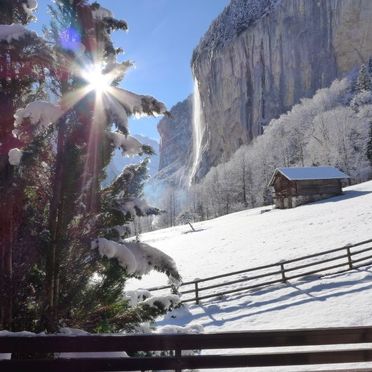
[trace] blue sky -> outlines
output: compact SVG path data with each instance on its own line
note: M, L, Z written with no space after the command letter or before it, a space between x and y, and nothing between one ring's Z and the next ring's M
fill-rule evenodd
M190 65L192 51L213 20L222 10L228 4L229 0L101 0L99 4L111 10L116 18L128 21L129 29L128 33L118 32L113 35L116 47L122 47L126 53L122 58L133 60L137 66L127 76L121 85L125 88L139 94L150 94L162 101L170 108L176 103L186 98L192 91L192 79ZM141 134L153 138L159 138L156 128L159 118L154 119L130 120L131 132ZM30 27L40 31L42 23L48 23L47 4L51 4L52 0L39 0L38 22Z

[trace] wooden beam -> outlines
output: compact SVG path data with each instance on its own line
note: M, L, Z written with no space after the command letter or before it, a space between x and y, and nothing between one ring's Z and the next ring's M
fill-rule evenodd
M185 350L201 349L238 348L261 347L294 346L342 344L372 343L372 327L353 327L348 328L305 329L287 330L273 330L217 333L211 334L189 334L149 335L129 335L123 336L101 335L77 336L61 336L57 335L43 336L0 336L0 353L21 352L25 353L40 352L66 352L135 351L170 350L178 349Z

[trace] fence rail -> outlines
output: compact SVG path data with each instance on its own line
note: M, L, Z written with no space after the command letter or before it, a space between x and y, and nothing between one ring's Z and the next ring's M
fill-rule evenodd
M197 305L202 300L250 290L269 285L275 284L284 283L290 280L317 274L323 275L343 272L372 264L372 238L355 244L329 250L279 262L248 269L212 276L183 283L180 288L180 293L182 296L182 302L195 302ZM170 286L161 286L148 289L151 291L162 291L170 289ZM227 279L227 280L216 282L220 279Z
M372 327L342 328L250 331L208 334L133 335L120 336L104 335L72 336L46 335L42 336L0 336L0 353L13 353L13 360L0 360L0 370L10 372L29 371L33 372L118 371L172 369L177 371L193 368L216 368L223 369L239 367L273 367L295 365L338 364L342 367L342 363L365 362L372 361ZM92 359L79 357L73 359L53 358L53 353L68 352L114 352L125 350L128 354L137 352L162 351L164 355L158 356L121 358L101 357ZM214 350L212 355L199 354L191 355L183 355L184 350ZM228 349L239 349L240 354L223 354ZM331 371L335 369L328 367L324 367L323 371ZM296 348L283 351L282 346ZM25 354L29 358L37 355L38 359L25 359Z

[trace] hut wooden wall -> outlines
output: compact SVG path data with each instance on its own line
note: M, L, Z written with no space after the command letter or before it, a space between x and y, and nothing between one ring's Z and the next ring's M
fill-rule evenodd
M304 181L296 181L296 195L300 196L319 195L325 194L330 195L337 195L342 193L341 180L308 180Z

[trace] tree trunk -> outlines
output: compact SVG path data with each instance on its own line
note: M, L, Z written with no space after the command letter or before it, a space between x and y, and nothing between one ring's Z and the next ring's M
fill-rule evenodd
M12 183L13 176L11 167L8 161L8 151L12 148L14 140L12 135L14 107L11 92L4 88L7 84L2 81L3 91L0 95L0 113L2 120L0 127L0 208L0 268L1 272L0 277L0 287L1 303L0 307L1 319L0 325L3 329L7 329L11 330L12 325L13 285L12 281L13 273L12 256L16 230L18 221L17 214L17 207L20 202L11 191L17 192Z
M48 331L52 332L56 331L58 314L57 304L58 292L56 284L57 284L57 277L56 273L57 267L57 262L56 262L59 237L59 220L61 208L63 174L63 165L65 137L66 133L64 124L61 119L58 127L57 152L55 170L52 191L52 195L53 195L50 206L49 219L50 243L48 249L46 259L46 293L43 325Z

